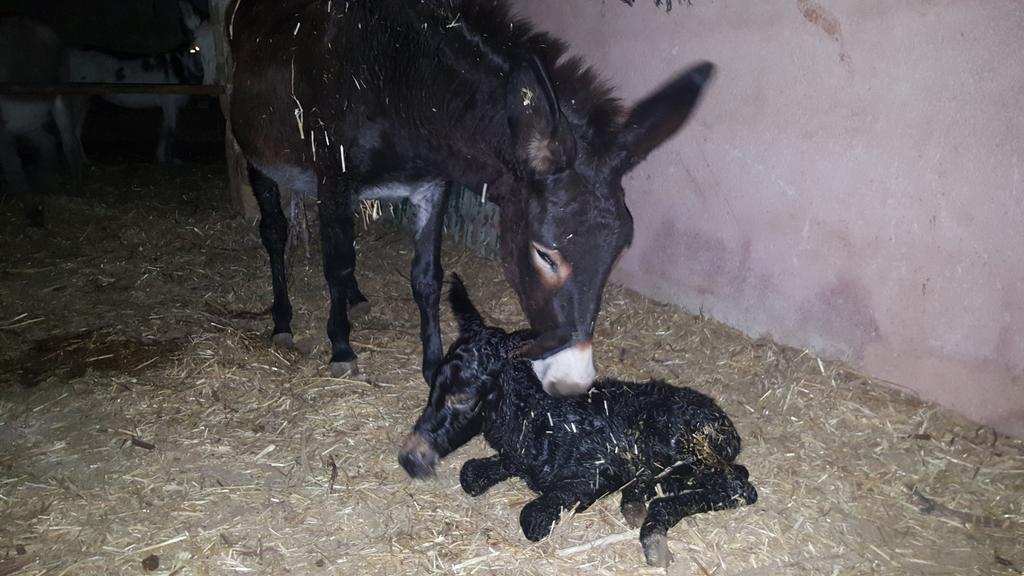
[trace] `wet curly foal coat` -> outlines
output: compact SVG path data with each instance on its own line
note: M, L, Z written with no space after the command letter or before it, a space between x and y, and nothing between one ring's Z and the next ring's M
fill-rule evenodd
M640 384L607 379L596 383L587 396L556 398L546 394L528 362L511 359L517 350L530 342L531 334L524 331L510 333L484 325L459 278L454 276L449 299L460 326L460 335L445 357L431 392L430 401L401 449L400 461L412 477L430 476L438 460L481 432L498 454L488 458L468 460L461 470L460 483L466 492L476 497L501 481L517 475L541 495L524 507L519 518L525 537L536 542L549 534L564 510L582 511L603 496L622 490L621 511L629 524L641 527L640 537L648 563L665 566L670 560L665 533L687 515L753 504L758 497L743 466L733 463L740 450L740 438L728 416L708 397L696 391L657 381Z

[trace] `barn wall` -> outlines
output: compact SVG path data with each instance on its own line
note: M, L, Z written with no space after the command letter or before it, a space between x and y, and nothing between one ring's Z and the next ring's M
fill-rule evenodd
M746 331L837 358L1004 430L1024 435L1024 77L1020 72L1024 43L1024 4L1016 0L868 2L853 0L709 1L678 2L668 15L643 0L631 8L616 0L517 0L519 12L567 40L612 80L627 101L635 100L690 62L706 58L717 63L719 75L687 129L627 179L628 202L638 224L635 243L613 278L654 298L681 304Z

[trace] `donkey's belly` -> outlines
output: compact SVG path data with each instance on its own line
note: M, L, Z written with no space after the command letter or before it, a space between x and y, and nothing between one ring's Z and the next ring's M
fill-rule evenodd
M407 198L417 208L417 232L421 229L440 198L444 188L444 182L428 180L409 182L391 182L365 187L352 196L352 210L358 209L359 200L367 200L399 201ZM282 190L308 197L315 197L317 190L317 181L315 173L309 168L289 165L253 162L257 169L268 177L275 181Z

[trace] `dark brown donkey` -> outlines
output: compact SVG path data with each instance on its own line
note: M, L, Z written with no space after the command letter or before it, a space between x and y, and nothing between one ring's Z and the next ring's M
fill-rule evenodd
M280 204L279 185L299 193L316 194L331 307L327 328L332 346L330 365L333 374L355 369L357 357L349 343L348 307L366 302L356 285L352 211L360 198L409 198L418 210L411 278L413 294L420 310L424 378L430 383L443 355L438 321L442 274L440 255L443 209L449 182L483 191L502 208L500 230L504 270L534 331L542 335L527 352L548 393L568 394L586 391L595 377L591 341L605 283L616 258L631 242L633 227L621 184L621 177L681 127L695 106L714 67L705 62L688 69L627 113L579 59L565 58L565 44L510 17L505 2L490 0L240 0L228 8L227 19L235 65L231 109L232 128L249 164L249 176L261 210L261 236L270 257L274 295L273 314L275 342L291 343L291 316L284 263L287 223Z

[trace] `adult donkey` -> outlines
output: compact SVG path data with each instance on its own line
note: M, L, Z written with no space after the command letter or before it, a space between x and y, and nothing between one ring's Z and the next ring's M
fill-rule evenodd
M317 195L325 273L331 301L327 330L332 344L331 373L356 369L356 354L350 345L347 306L364 302L354 277L353 210L359 198L409 198L418 208L411 279L413 295L420 311L424 377L429 384L442 357L438 310L442 278L440 250L446 183L454 182L479 190L488 185L488 197L501 207L502 265L532 328L543 335L527 353L549 394L585 392L594 378L591 342L603 289L616 258L631 241L633 226L621 184L622 176L683 125L713 70L706 62L685 71L626 114L607 89L578 59L563 59L565 44L510 17L506 3L496 0L238 0L229 7L226 18L235 64L231 113L233 132L249 163L249 177L261 211L260 233L270 258L273 284L274 341L290 343L292 318L283 259L288 226L280 205L278 185Z

